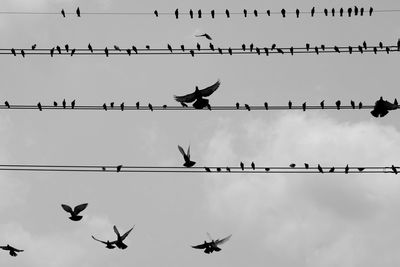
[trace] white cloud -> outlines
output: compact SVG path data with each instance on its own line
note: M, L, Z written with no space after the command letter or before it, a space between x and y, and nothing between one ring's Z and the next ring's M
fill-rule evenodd
M253 240L242 240L242 243L251 242L261 246L264 252L259 255L260 264L255 266L264 266L269 263L275 266L289 266L295 263L305 266L392 266L400 264L400 258L395 248L399 246L399 241L392 237L400 235L396 222L400 222L399 207L400 180L394 174L360 175L355 174L277 175L263 175L213 176L207 180L206 186L211 213ZM400 133L393 127L380 125L376 120L356 123L342 123L322 115L291 114L279 118L272 123L261 120L253 120L239 127L240 123L225 122L209 142L205 157L208 164L220 164L222 159L238 163L243 160L247 165L254 160L258 165L285 166L293 162L302 165L305 161L314 166L319 163L324 166L339 165L390 165L398 162L398 156L395 148L400 146Z

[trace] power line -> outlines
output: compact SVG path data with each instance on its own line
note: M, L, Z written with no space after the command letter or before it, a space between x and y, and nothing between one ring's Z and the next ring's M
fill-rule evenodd
M227 174L231 173L238 174L257 174L255 173L274 174L284 173L291 174L313 174L317 173L321 174L338 173L346 174L353 173L367 174L388 173L392 173L397 174L399 166L359 166L355 167L345 166L336 167L319 165L316 167L312 167L308 165L304 167L295 167L297 166L287 167L266 166L260 167L237 167L233 166L229 167L218 166L190 167L192 168L167 166L139 166L109 165L111 164L103 165L46 165L24 164L0 164L0 171L13 171L36 172L100 172L133 173L204 173Z
M384 53L388 54L400 51L400 39L395 45L385 45L381 42L375 46L367 46L366 41L361 45L339 46L328 46L322 45L312 46L308 44L304 47L278 47L274 44L266 46L256 46L252 44L248 45L243 44L242 47L216 47L211 43L206 47L201 47L199 42L195 48L187 48L183 45L177 48L173 48L169 45L165 48L151 48L148 46L145 48L138 48L134 46L125 48L120 48L119 46L100 48L92 48L90 44L87 48L71 48L67 45L68 48L62 48L58 46L50 48L36 48L36 45L30 48L0 48L0 55L20 55L24 57L32 55L41 56L48 56L52 57L57 56L114 56L153 55L190 55L193 57L200 55L263 55L268 56L272 54L290 55L299 54L345 54Z

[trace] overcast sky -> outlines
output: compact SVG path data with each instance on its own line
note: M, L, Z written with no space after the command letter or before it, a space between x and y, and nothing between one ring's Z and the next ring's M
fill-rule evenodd
M399 266L400 181L392 174L280 175L246 175L0 172L0 245L11 244L26 251L15 258L0 250L0 265L24 267L205 266L362 266ZM31 111L5 110L0 113L0 163L5 164L49 164L88 165L93 164L179 166L183 163L176 145L191 146L192 159L199 165L238 165L241 160L248 165L253 161L259 165L286 166L292 162L328 165L398 165L400 138L398 114L393 112L381 119L373 118L368 111L291 111L251 112L239 111L159 112ZM0 101L21 104L47 103L76 100L77 104L98 104L113 102L133 105L137 102L174 105L173 94L181 95L221 80L222 84L211 98L211 105L231 105L237 103L285 105L290 100L295 104L318 104L321 100L330 105L339 99L347 105L351 100L372 105L381 95L392 101L398 91L398 53L384 54L265 56L171 56L93 57L1 56L0 66L1 78ZM0 48L29 47L35 42L40 49L68 43L71 47L84 48L90 42L94 48L138 46L166 47L169 42L173 47L209 44L193 35L206 32L211 35L215 46L239 46L243 43L269 46L275 42L278 46L331 45L386 44L395 44L400 34L398 12L353 18L316 16L300 18L275 16L244 19L236 16L198 19L144 16L67 16L22 16L0 15ZM359 6L378 9L399 9L398 1L334 1L300 1L195 1L67 0L1 0L0 11L19 11L74 12L78 5L82 12L152 12L155 8L162 12L197 10L235 11L248 10L302 10ZM123 232L136 225L126 242L130 246L125 250L109 250L90 238L91 234L105 240L115 238L111 227L115 224ZM208 240L206 232L218 239L233 234L220 252L209 255L189 247ZM90 203L81 222L72 222L60 207L60 203L75 204Z

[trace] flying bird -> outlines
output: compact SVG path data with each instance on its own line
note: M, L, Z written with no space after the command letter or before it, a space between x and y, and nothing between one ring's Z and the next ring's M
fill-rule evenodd
M394 103L391 103L388 101L382 99L384 98L380 97L380 98L377 102L376 100L374 108L371 112L371 114L375 117L383 117L388 114L389 111L398 109L399 106L398 105L397 99L395 99Z
M181 154L183 155L185 162L183 165L184 166L188 168L189 168L195 165L196 162L190 160L190 146L189 146L186 154L182 147L178 145L178 148Z
M204 243L199 245L193 246L192 247L196 249L204 249L204 253L209 254L215 251L217 251L217 252L221 250L218 246L223 244L230 239L232 235L230 235L222 239L213 240L210 236L211 242L208 242L204 241Z
M114 241L110 242L109 240L105 241L100 240L96 238L92 235L92 237L93 239L106 245L106 248L110 249L114 249L115 247L115 245L116 241Z
M79 6L76 11L77 16L80 17L81 14Z
M124 234L121 236L116 226L114 224L113 230L114 228L114 231L117 236L117 240L115 241L115 245L120 249L126 249L128 246L125 244L123 242L132 230L133 230L134 226Z
M17 255L17 251L19 254L19 252L23 252L25 250L21 250L13 247L8 244L6 245L8 246L0 246L0 248L4 250L9 251L9 254L14 257L18 256Z
M62 208L67 212L71 214L71 217L69 217L70 220L75 221L79 221L84 217L82 216L77 215L84 210L85 210L88 205L88 203L83 203L85 204L81 204L74 207L76 208L73 209L69 206L65 204L61 204Z
M213 40L212 39L209 34L205 33L204 34L196 35L194 36L197 37L204 37L209 40Z
M181 96L174 96L175 100L180 103L184 102L186 103L190 103L194 101L193 107L196 109L202 109L208 105L209 104L209 100L208 99L204 99L203 97L207 97L214 93L218 88L221 84L219 80L217 82L210 86L204 89L200 90L199 90L197 85L194 93Z

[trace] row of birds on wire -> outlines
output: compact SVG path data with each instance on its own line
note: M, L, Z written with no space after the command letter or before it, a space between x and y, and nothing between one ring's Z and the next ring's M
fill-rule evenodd
M73 100L68 107L65 98L60 105L55 101L53 102L53 106L45 106L38 102L36 106L20 105L16 106L12 105L7 101L4 102L4 106L0 106L0 109L33 109L37 107L38 111L43 111L45 109L72 109L89 110L102 109L106 111L111 110L143 110L144 106L140 106L140 102L136 102L136 106L125 106L124 102L119 105L119 109L113 101L109 104L105 103L100 107L92 106L76 106L76 100ZM205 97L209 97L220 87L221 83L219 79L217 82L201 90L198 86L195 87L195 91L191 93L179 96L174 95L174 99L181 104L182 108L173 107L173 110L187 110L189 103L193 103L192 107L199 110L204 109L213 110L213 108L210 104L210 100ZM387 115L389 111L398 109L399 107L397 99L392 103L380 97L379 99L372 108L371 114L375 117L383 117ZM301 106L294 107L292 101L289 101L287 107L285 108L281 106L274 106L270 107L268 103L264 102L263 109L267 110L272 109L301 109L306 112L308 103L304 102ZM251 105L245 104L242 106L237 102L235 106L229 107L223 107L219 110L229 110L239 109L251 111L252 109ZM365 108L360 101L357 105L352 99L348 108L355 109L360 109ZM343 108L340 100L337 100L335 104L337 110ZM147 109L154 112L155 108L150 102L146 108ZM320 102L319 109L326 109L324 100ZM165 110L169 107L166 105L161 106L157 106L157 110ZM316 106L312 106L312 109L316 109ZM258 110L260 110L260 106L258 106ZM329 106L330 110L333 106Z
M180 18L183 15L188 15L192 19L196 18L202 19L204 15L210 15L214 19L216 15L224 15L229 18L233 15L242 15L246 18L251 15L255 17L259 17L259 15L265 15L269 16L274 15L281 15L284 19L289 14L295 14L298 19L301 14L310 14L312 18L316 14L323 14L326 16L333 16L331 17L339 16L341 17L346 16L350 17L355 16L364 16L364 14L372 15L374 11L373 7L366 8L362 7L354 6L347 8L330 8L332 9L325 8L321 11L317 11L315 7L312 7L310 11L300 11L298 8L294 11L288 11L284 8L277 12L269 10L264 11L260 11L256 9L252 10L243 9L243 12L232 12L228 9L225 10L225 12L215 12L215 10L211 10L210 12L204 12L200 9L194 12L192 8L187 12L180 12L178 8L172 13L168 12L159 12L158 10L154 10L153 14L157 17L161 15L174 15L176 19ZM119 13L111 13L93 12L81 13L79 6L74 13L66 12L63 8L60 13L65 18L69 15L76 15L77 17L81 17L81 14L85 14L92 15L97 14L118 15L137 15L152 14L150 13L127 12Z
M112 241L109 239L105 241L98 238L92 235L93 240L97 241L105 245L106 249L114 249L116 248L124 250L129 247L124 242L132 230L133 230L134 226L122 235L114 224L113 229L116 236L116 239ZM211 240L210 242L205 241L202 244L193 246L192 247L196 249L202 249L205 253L209 254L215 251L220 251L219 245L221 245L230 239L231 235L228 236L222 239L212 239L210 235L207 233ZM88 203L84 203L76 206L73 208L66 204L61 204L62 209L66 212L70 214L69 220L76 222L80 221L84 217L80 214L88 207ZM10 256L16 257L19 253L24 251L8 244L5 246L0 246L0 249L8 251Z
M0 48L0 55L11 55L16 56L20 54L23 58L27 55L49 55L52 57L59 55L66 55L70 56L79 55L104 55L107 57L111 55L190 55L193 57L196 55L212 55L217 54L224 55L245 55L252 54L256 55L285 54L289 55L300 54L308 54L345 53L351 54L354 53L373 53L375 54L383 52L388 54L395 51L400 52L400 38L395 45L385 45L381 42L376 45L367 45L366 41L359 45L340 46L336 45L332 46L320 45L313 46L308 43L303 47L278 47L275 43L270 46L257 46L252 43L249 45L244 44L240 47L225 47L223 48L214 46L213 43L209 43L208 47L202 47L200 43L197 43L195 48L187 48L183 44L174 49L169 43L166 48L151 48L150 45L146 45L145 48L139 48L134 45L128 48L122 48L116 44L111 48L95 48L89 43L87 48L72 48L67 44L63 46L58 45L51 48L37 48L36 44L32 45L31 48ZM206 33L195 36L197 37L203 37L209 40L213 40L209 34Z

